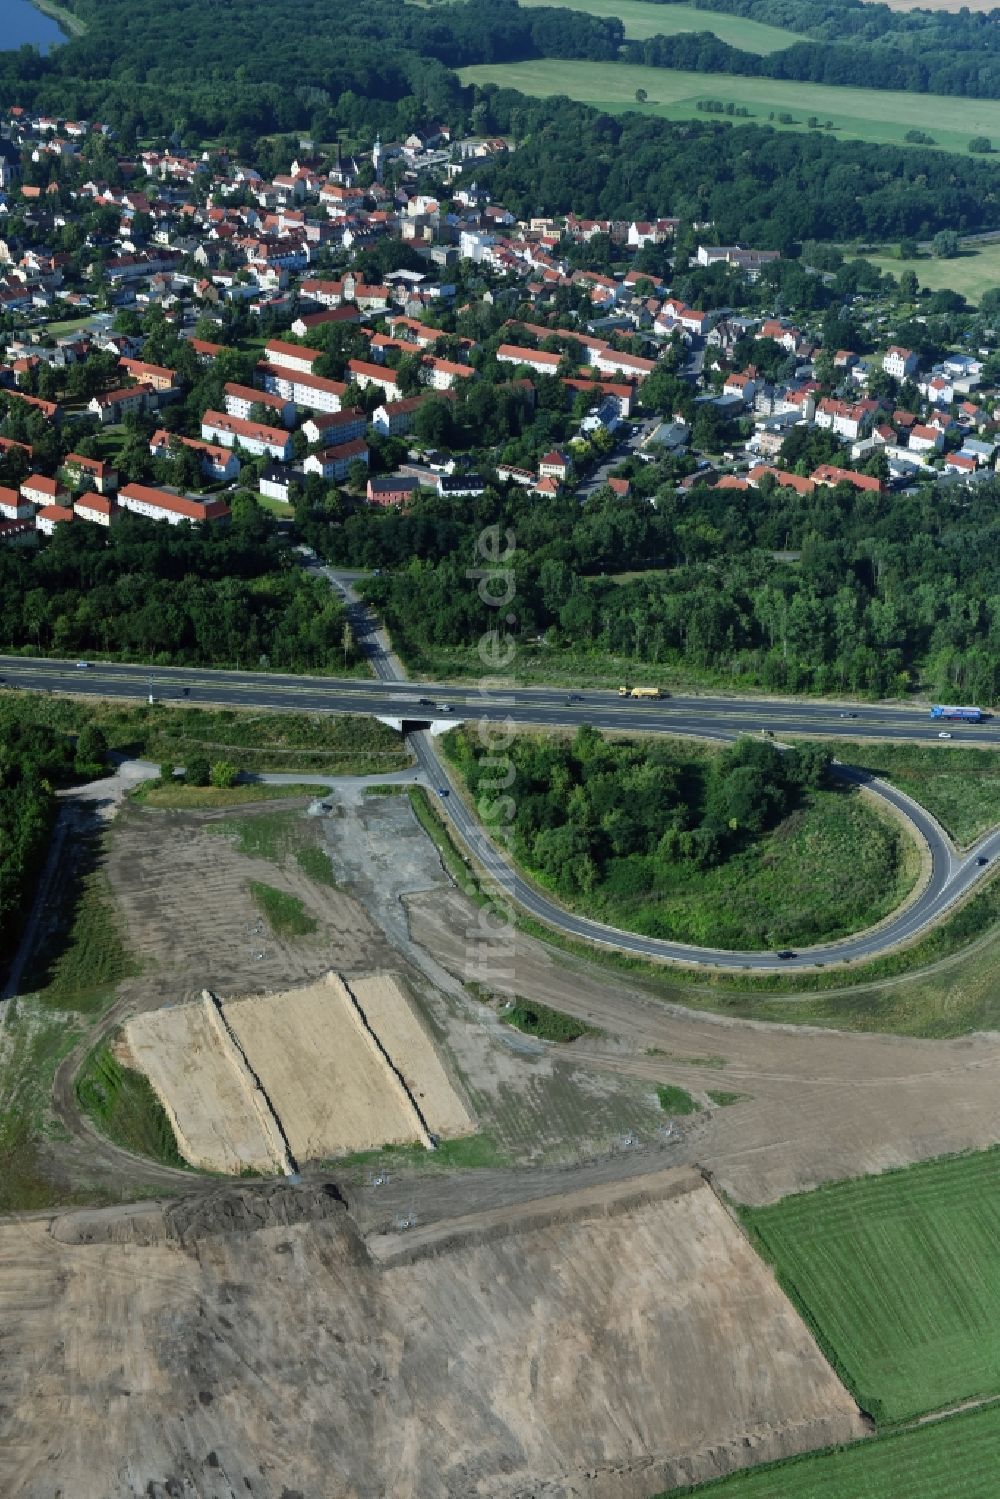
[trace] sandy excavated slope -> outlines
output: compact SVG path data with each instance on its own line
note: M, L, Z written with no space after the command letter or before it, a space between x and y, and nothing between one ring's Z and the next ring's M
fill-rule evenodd
M665 1485L863 1434L863 1421L774 1280L698 1174L682 1169L630 1184L591 1188L586 1204L565 1196L537 1202L515 1232L489 1213L406 1248L383 1269L369 1260L344 1207L332 1200L318 1221L237 1233L196 1233L149 1244L56 1242L44 1218L0 1227L0 1318L5 1340L0 1373L0 1493L24 1499L86 1499L193 1494L205 1499L248 1493L259 1499L529 1499L646 1499ZM126 1214L65 1217L56 1224L61 1239L130 1233ZM272 1202L317 1189L274 1186ZM155 1213L145 1209L136 1231L155 1235Z
M126 1040L136 1064L147 1073L174 1126L181 1152L193 1165L236 1174L246 1165L272 1172L281 1169L277 1121L296 1161L321 1160L390 1143L428 1142L428 1133L453 1136L471 1131L475 1124L447 1075L431 1041L394 976L387 973L351 980L351 989L334 973L289 992L224 1001L224 1026L208 1001L142 1014L126 1023ZM239 1047L264 1090L266 1119L246 1084L249 1074L239 1058Z
M381 1144L416 1141L419 1135L416 1119L401 1090L391 1082L386 1064L359 1025L342 980L331 974L318 982L290 992L225 1002L225 1015L256 1072L283 1127L296 1160L320 1159Z
M201 1168L238 1175L245 1165L269 1173L278 1167L267 1133L238 1074L229 1059L203 1002L147 1012L131 1019L124 1028L125 1040L134 1064L145 1072L171 1120L180 1151L191 1164Z
M422 1026L397 978L390 973L350 978L350 987L389 1056L402 1075L432 1134L444 1137L466 1134L475 1128L475 1122L447 1076L444 1066L429 1036Z

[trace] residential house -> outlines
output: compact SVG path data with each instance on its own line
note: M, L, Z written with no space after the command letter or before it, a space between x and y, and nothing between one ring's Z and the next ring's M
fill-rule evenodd
M74 511L66 506L57 504L48 504L39 509L35 516L35 527L41 534L51 536L57 525L74 521Z
M252 409L256 406L264 407L275 420L290 428L294 426L296 418L296 410L294 401L269 392L241 385L235 382L227 382L224 387L224 402L226 413L244 420L249 420Z
M390 436L402 436L412 432L414 416L428 398L425 394L393 401L384 402L373 411L371 418L371 426L380 434Z
M169 524L212 522L227 523L231 515L229 507L220 500L196 500L164 489L133 483L125 485L118 493L119 507L150 519L165 521Z
M872 426L879 404L873 400L852 404L830 397L820 399L815 409L815 426L834 432L848 441L856 441Z
M38 532L33 519L5 520L0 519L0 544L16 546L33 546L37 544Z
M364 437L369 424L367 414L360 409L351 408L322 417L311 418L303 424L302 433L310 446L320 445L329 447Z
M378 386L389 398L399 398L400 392L396 371L358 359L350 359L348 366L348 371L351 381L364 390L371 385Z
M735 397L747 402L752 402L757 388L757 382L755 376L745 372L728 374L725 379L723 387L723 395Z
M152 435L149 445L151 456L160 459L169 458L177 448L186 448L194 454L198 462L203 476L211 481L235 481L239 476L241 465L234 452L224 446L182 436L159 429Z
M917 422L910 430L908 444L909 449L916 452L937 452L942 449L944 440L944 433L937 428Z
M441 392L450 390L459 382L473 378L476 372L472 367L444 359L426 355L422 362L420 376L421 382L433 390Z
M877 478L865 475L830 464L822 464L817 467L810 476L815 483L832 488L841 483L848 483L857 489L881 494L883 487L882 482Z
M158 393L173 390L178 382L177 372L171 369L148 363L138 359L124 357L119 360L119 366L137 383L149 386Z
M496 469L498 479L505 483L514 483L525 488L530 488L534 484L536 476L531 470L508 464L499 464Z
M594 362L597 369L604 375L623 375L639 384L655 369L655 361L643 358L606 347L598 355Z
M226 346L193 337L188 340L189 345L201 363L211 363L226 351Z
M63 461L62 471L72 488L79 488L89 485L97 492L105 495L118 487L118 471L106 461L85 457L75 452L70 452Z
M322 356L321 352L304 346L277 339L270 339L265 346L265 362L282 370L308 374L312 373L314 365Z
M420 489L419 479L397 475L388 477L368 478L366 496L368 503L379 506L400 505L409 503Z
M440 474L436 481L438 495L444 497L478 497L484 493L486 486L484 481L478 474L472 473L462 474Z
M302 486L302 476L286 465L271 463L262 470L259 480L259 492L263 496L289 504L293 502L296 493Z
M338 412L347 387L345 383L310 374L294 372L261 362L257 365L256 378L263 389L293 402L295 406L326 413Z
M22 499L35 506L48 506L57 504L67 497L67 489L56 479L35 473L28 476L20 485L20 492Z
M283 430L258 423L240 419L217 411L209 410L203 414L201 429L202 440L209 443L216 443L227 448L239 446L254 456L263 456L287 462L292 458L292 442L290 434Z
M308 456L303 463L303 473L308 474L317 474L326 481L341 481L346 477L353 462L360 462L367 467L369 462L369 447L363 439L355 439L325 449L318 453Z
M87 492L75 498L72 509L77 518L91 523L109 527L120 517L120 511L115 501L105 495L95 492Z
M356 306L343 305L312 314L302 314L291 324L291 330L297 337L304 337L311 329L325 325L346 323L357 324L360 320L360 311Z
M568 478L571 468L571 461L567 455L557 450L551 450L540 459L538 467L539 476L543 478L552 478L561 484Z
M890 346L883 358L882 365L883 371L891 377L900 381L908 379L916 373L919 366L919 358L913 351L897 346Z
M780 487L792 489L801 496L809 496L815 491L816 483L813 479L767 465L757 465L750 470L747 476L749 485L757 489L765 476L771 476Z
M16 490L0 485L0 520L5 521L33 520L36 508L36 504Z
M102 424L119 424L127 415L140 414L156 405L155 393L150 385L135 385L120 388L94 396L88 405L88 410L95 414Z
M499 346L496 357L498 362L531 368L535 373L553 375L557 373L562 356L557 354L506 343Z

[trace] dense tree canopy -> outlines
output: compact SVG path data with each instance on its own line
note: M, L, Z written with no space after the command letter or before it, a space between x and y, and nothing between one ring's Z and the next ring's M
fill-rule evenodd
M876 495L843 485L804 496L767 479L757 490L737 491L699 486L678 492L667 460L659 469L635 468L630 500L600 490L582 506L573 495L541 502L519 491L489 491L478 501L425 497L403 512L375 513L362 508L335 523L317 524L312 538L336 562L381 570L368 587L404 651L430 669L440 648L471 647L497 620L468 580L478 537L489 524L515 532L516 625L512 633L528 641L543 634L555 659L564 651L581 667L588 656L611 655L633 661L655 680L655 668L791 691L848 691L888 696L919 683L938 696L1000 701L1000 484L983 484L973 494L927 485L912 493ZM799 455L805 468L836 455L829 433L819 433L823 447Z
M324 581L308 577L275 542L260 541L238 524L228 533L205 528L175 527L129 517L107 533L95 526L62 527L35 553L7 549L0 553L0 638L4 646L67 654L106 653L155 662L264 665L293 670L344 669L344 612Z

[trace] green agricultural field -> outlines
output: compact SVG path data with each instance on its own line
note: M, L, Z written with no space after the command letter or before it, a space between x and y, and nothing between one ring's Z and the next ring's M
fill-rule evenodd
M966 1401L1000 1396L1000 1147L985 1152L941 1159L884 1175L835 1184L786 1199L770 1207L743 1210L743 1220L861 1406L879 1422L891 1424Z
M603 18L616 18L624 22L624 36L630 40L642 40L658 35L670 36L681 33L710 32L724 42L740 50L766 55L783 49L802 39L800 34L738 16L701 10L682 4L654 5L647 0L519 0L522 8L557 5Z
M1000 142L1000 101L817 85L804 82L730 76L633 65L550 59L538 59L521 63L479 65L463 69L460 75L464 83L491 83L537 97L564 95L614 113L629 109L672 120L719 117L699 115L697 101L713 99L749 108L751 121L803 131L810 116L832 121L834 134L881 144L904 145L907 130L930 130L938 147L965 152L971 136L983 135ZM647 90L647 103L638 104L634 96L638 88ZM782 126L776 116L791 113L793 124Z
M677 1499L683 1495L696 1495L698 1499L811 1499L953 1499L995 1499L998 1488L996 1458L1000 1445L1000 1407L995 1405L882 1438L736 1474L727 1479L693 1489L673 1490L659 1499Z
M913 259L902 259L883 248L877 253L865 253L863 257L883 271L898 277L906 270L912 270L916 274L919 285L933 291L944 289L959 292L973 304L977 303L985 291L1000 287L1000 243L988 243L981 246L967 246L957 258L941 259L928 255Z

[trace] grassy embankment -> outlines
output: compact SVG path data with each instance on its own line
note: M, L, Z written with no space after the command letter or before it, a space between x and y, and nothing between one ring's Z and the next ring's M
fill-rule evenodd
M604 63L547 58L515 63L476 65L459 70L463 83L494 84L537 97L564 95L612 113L633 110L664 119L720 118L699 114L698 101L715 100L749 108L750 123L769 124L775 128L807 130L807 120L815 115L822 125L831 120L836 137L859 139L875 144L906 145L905 134L914 128L930 132L938 148L966 152L970 137L981 135L1000 142L1000 101L815 84L807 82L703 73L620 63ZM793 123L782 125L777 117L782 113L791 114ZM646 90L647 102L636 102L636 89Z
M322 794L323 788L306 784L296 785L242 784L231 787L193 786L178 780L171 782L155 780L141 783L131 795L131 800L142 805L161 809L194 810L239 807L260 802L308 796L315 797Z
M86 23L73 12L58 4L53 0L30 0L36 9L54 19L69 38L85 35L87 29Z
M21 994L7 1005L0 1079L0 1212L46 1207L62 1202L101 1200L103 1193L69 1190L46 1170L43 1154L45 1140L63 1138L64 1132L52 1109L51 1094L56 1069L83 1036L94 1027L110 1005L119 982L139 969L125 948L116 914L100 867L101 844L95 839L80 841L67 850L67 868L44 915L39 948L26 973Z
M885 744L845 741L832 741L828 748L837 759L870 770L917 800L941 823L960 847L968 847L987 831L1000 825L1000 752L994 750L912 743Z
M116 1058L110 1045L99 1045L88 1057L77 1079L76 1094L80 1106L104 1134L130 1151L179 1169L188 1169L187 1163L180 1154L170 1122L146 1076L126 1066Z
M0 691L0 722L43 723L75 735L87 724L100 726L113 753L181 765L192 755L235 761L243 770L300 771L348 775L378 774L407 768L411 760L400 735L371 718L307 713L286 713L162 705L132 705L35 693Z
M684 1116L697 1112L699 1106L693 1097L684 1089L674 1085L665 1084L657 1087L656 1092L660 1108L666 1113L673 1116Z
M303 936L313 933L317 927L317 921L306 912L302 902L298 897L261 882L249 882L249 890L275 935L287 937Z

